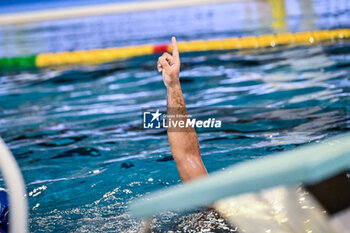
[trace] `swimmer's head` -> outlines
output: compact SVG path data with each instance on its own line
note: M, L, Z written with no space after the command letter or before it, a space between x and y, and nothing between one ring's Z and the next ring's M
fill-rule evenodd
M6 233L8 230L9 220L8 222L9 214L8 203L7 194L5 190L1 189L0 190L0 232L2 233Z

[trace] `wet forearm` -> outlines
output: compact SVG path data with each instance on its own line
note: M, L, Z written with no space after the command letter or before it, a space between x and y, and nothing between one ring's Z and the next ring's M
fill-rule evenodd
M179 52L175 37L173 37L172 42L173 54L165 53L158 59L157 66L158 71L162 73L164 83L167 88L167 123L173 122L170 128L168 123L167 129L170 148L178 169L181 178L184 182L203 176L207 174L206 170L201 159L199 145L196 133L194 129L186 123L187 121L187 112L184 99L179 80L180 63Z
M198 140L194 128L188 127L182 128L168 128L168 137L171 149L174 159L178 166L183 172L180 173L182 180L185 181L198 177L205 173L205 169L202 164ZM168 108L167 115L174 116L171 121L181 121L186 122L187 118L187 112L183 95L180 84L171 87L167 89L167 106Z
M181 109L187 113L185 103L180 83L177 83L171 87L167 88L167 103L168 111L172 109L170 108L176 108Z

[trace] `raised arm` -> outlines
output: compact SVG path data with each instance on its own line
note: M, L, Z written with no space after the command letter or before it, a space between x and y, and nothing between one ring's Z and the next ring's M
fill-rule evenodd
M178 169L182 181L185 182L208 174L204 166L201 158L198 140L195 130L190 126L186 128L168 128L167 131L170 148ZM159 72L162 72L163 79L164 83L167 88L167 115L182 115L179 117L172 118L173 121L182 121L186 122L187 118L183 116L188 114L187 113L184 99L179 79L180 62L179 53L177 46L175 37L172 37L172 43L173 51L172 55L165 53L159 58L157 66Z

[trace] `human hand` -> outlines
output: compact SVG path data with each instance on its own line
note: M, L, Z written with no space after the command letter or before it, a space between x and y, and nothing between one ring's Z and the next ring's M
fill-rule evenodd
M158 59L157 66L158 71L163 73L162 74L164 83L167 88L173 87L179 84L179 78L180 62L179 53L175 37L172 37L172 46L173 50L172 55L166 52Z

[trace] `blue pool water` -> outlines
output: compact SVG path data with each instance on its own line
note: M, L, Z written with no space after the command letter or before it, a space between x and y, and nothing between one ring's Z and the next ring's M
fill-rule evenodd
M17 72L0 71L0 134L16 157L24 175L29 200L31 232L139 232L142 222L131 217L127 211L128 204L135 199L156 190L180 183L176 167L172 159L165 131L145 130L141 128L141 110L145 107L166 107L166 92L161 76L155 71L157 56L148 56L94 67L33 70ZM205 117L215 116L223 121L223 128L219 130L199 130L198 134L203 160L210 173L245 160L256 159L281 151L290 150L311 142L319 142L328 137L349 131L350 61L350 44L348 40L305 47L301 46L254 50L192 53L182 55L181 80L187 106ZM170 38L171 33L167 30L148 35L145 30L140 38L136 32L121 28L122 32L115 41L107 39L113 36L95 35L91 40L91 44L84 44L83 38L76 40L65 32L79 33L71 29L63 30L64 20L47 25L29 25L18 29L1 28L8 36L1 39L11 41L17 29L26 35L15 49L11 49L8 42L2 42L2 54L11 55L33 52L64 50L65 47L54 46L51 35L62 35L57 41L69 48L84 46L88 48L127 44L127 34L135 36L130 43L161 43ZM199 213L195 211L188 213L166 213L152 219L154 232L179 231L199 232L207 230L218 232L235 232L212 213ZM222 30L215 31L210 23L219 23L223 20L215 18L215 12L221 12L228 6L224 4L210 10L204 7L200 12L214 12L211 16L199 14L209 25L194 27L194 35L186 31L181 34L179 24L176 29L182 39L207 38L252 34L254 28L225 25ZM286 24L295 29L302 29L294 17L290 16ZM320 29L328 16L322 13L313 26ZM337 14L338 19L336 26L342 25L342 17L349 17L347 12ZM260 26L259 33L274 31L270 26ZM86 31L94 20L97 26L102 17L84 23ZM39 38L46 42L41 44ZM4 186L1 178L0 186Z
M166 92L160 75L154 70L156 57L146 57L104 66L57 71L44 70L33 73L28 72L1 76L0 102L1 108L0 133L16 157L23 171L29 193L31 230L40 232L57 231L63 232L104 231L137 231L141 223L130 217L126 210L130 201L145 194L180 182L174 162L170 158L170 152L165 131L141 130L141 108L147 106L165 106ZM188 107L212 106L203 114L210 117L215 106L227 106L219 115L226 124L224 129L216 131L204 130L198 134L204 162L209 172L215 171L244 160L259 158L265 155L290 149L344 132L349 129L349 106L350 84L349 79L350 43L338 43L330 45L259 51L254 53L231 52L187 54L182 57L181 79ZM191 223L180 223L175 214L169 213L156 221L156 229L172 229Z

